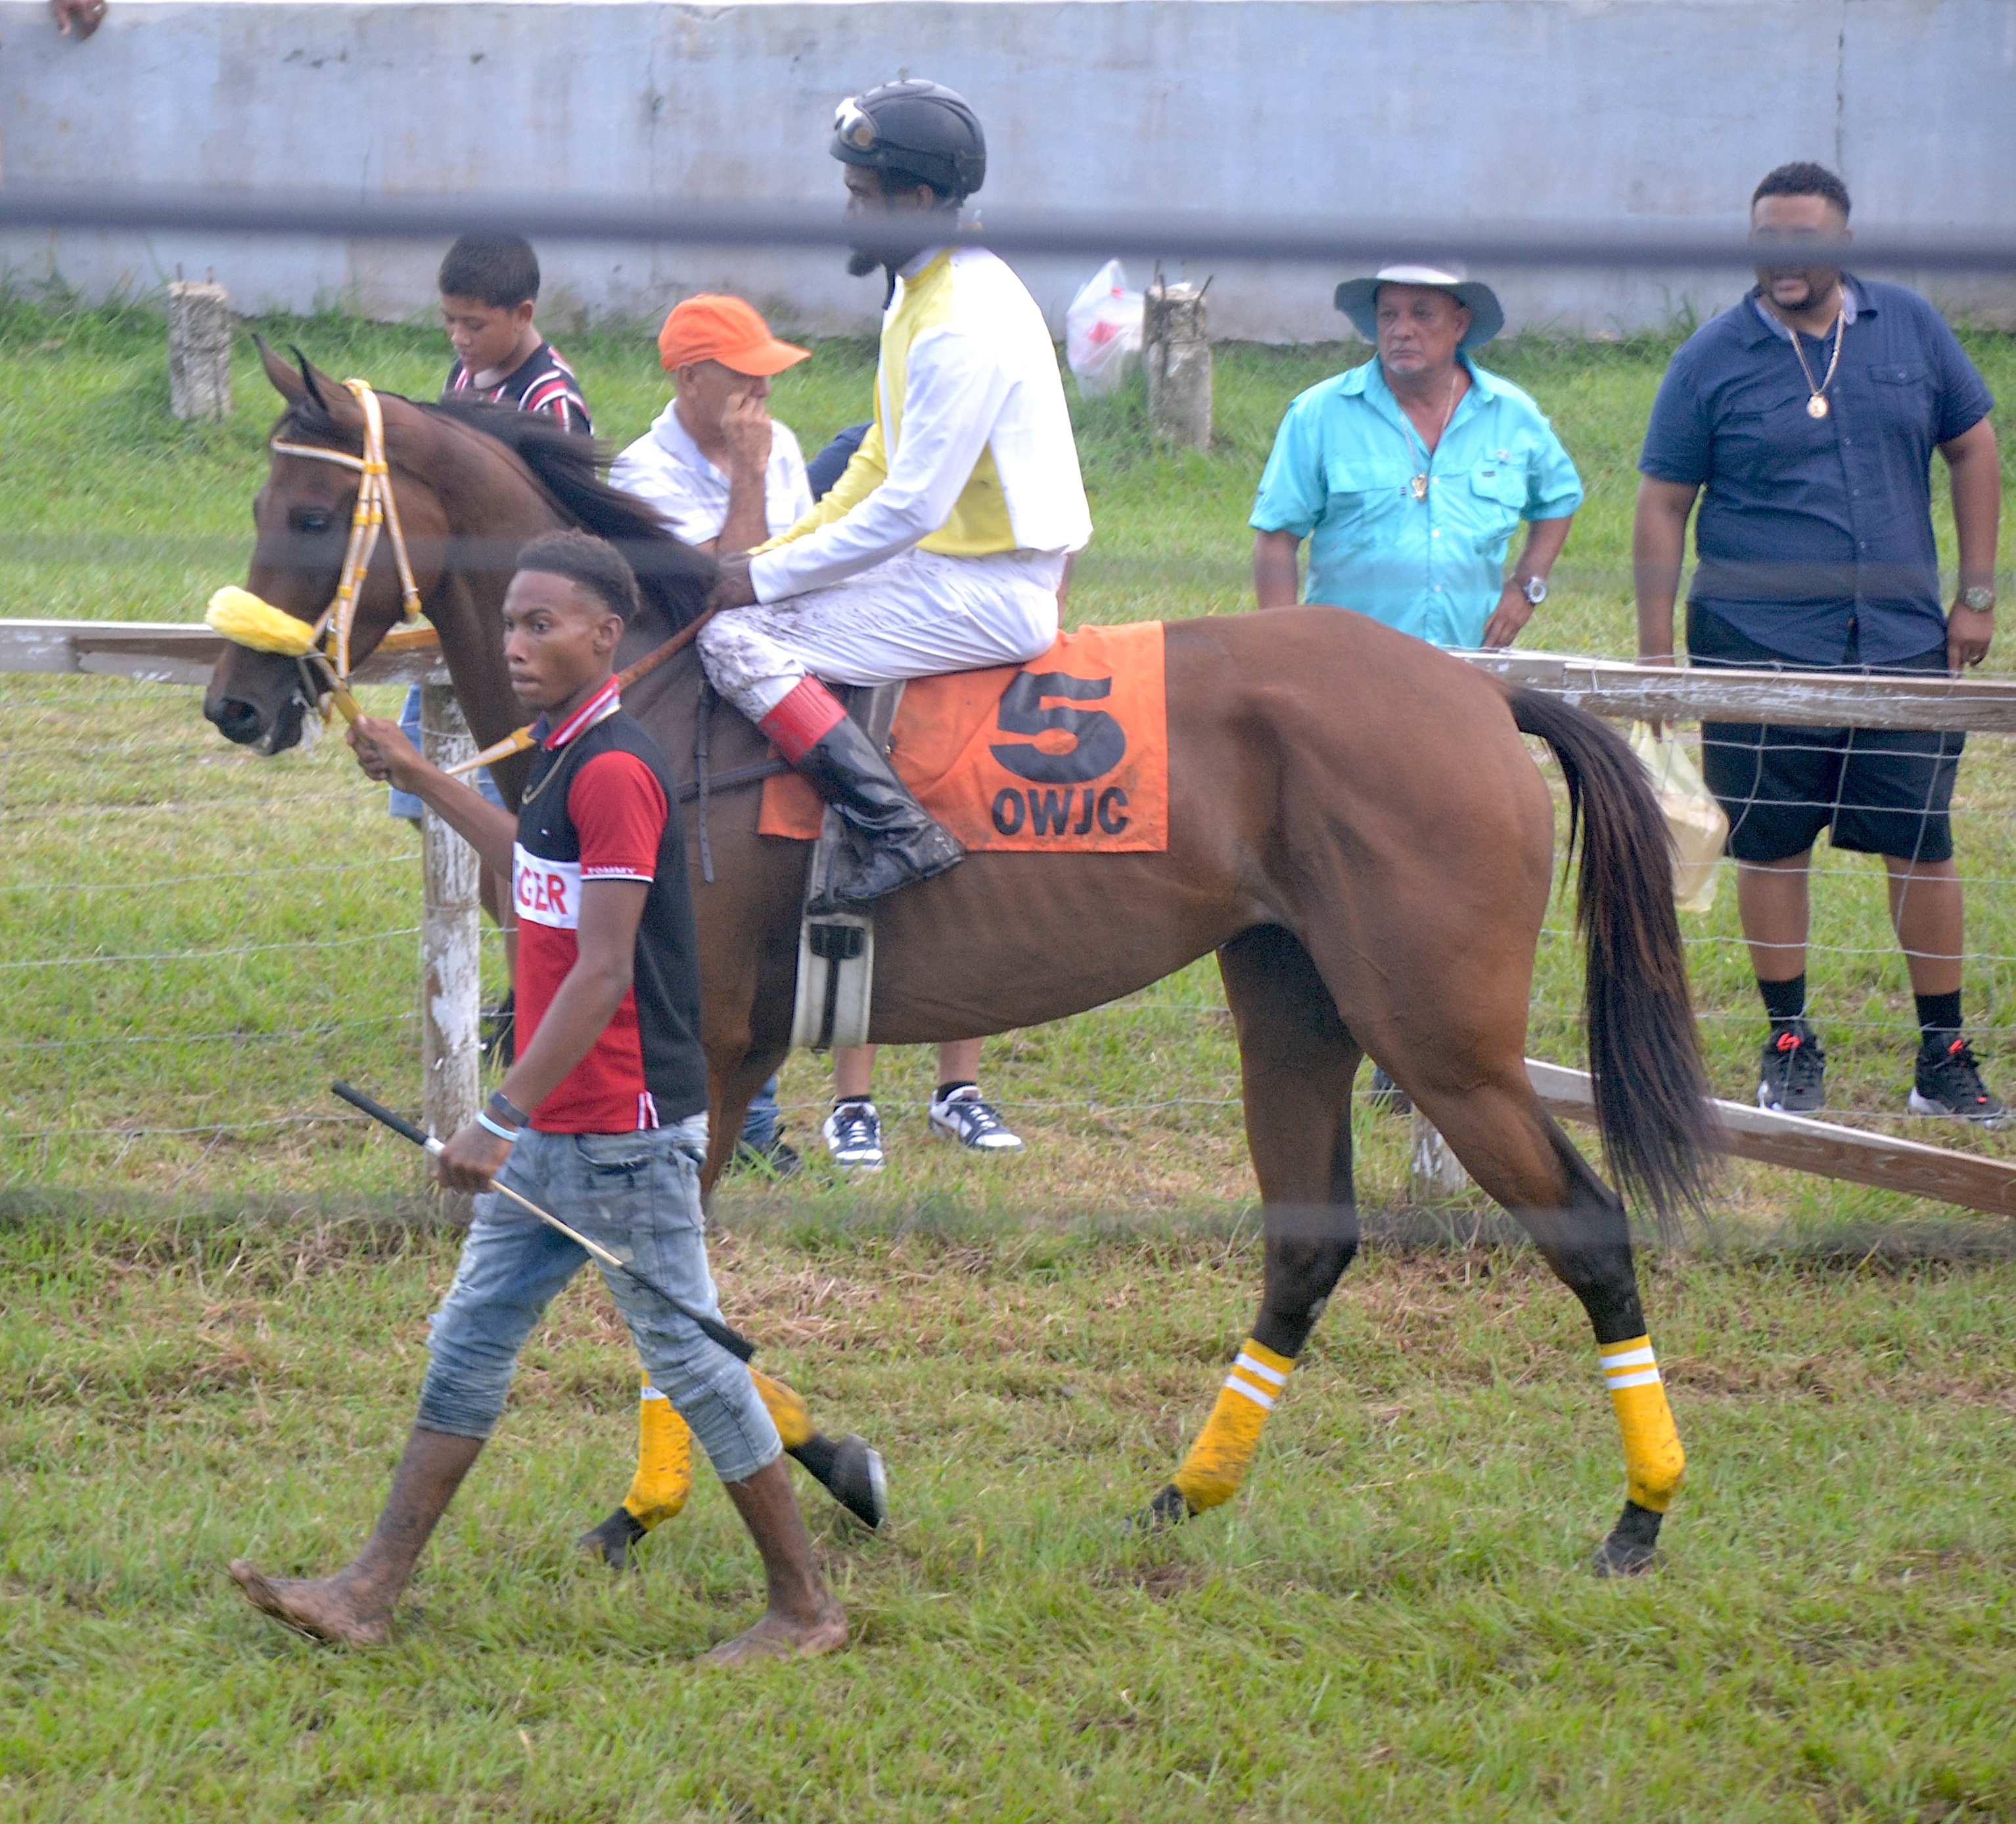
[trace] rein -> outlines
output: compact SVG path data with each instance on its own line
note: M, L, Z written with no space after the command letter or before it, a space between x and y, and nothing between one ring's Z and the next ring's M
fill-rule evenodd
M652 673L689 645L718 610L707 609L665 642L639 658L616 675L615 682L619 693ZM471 757L443 769L452 775L463 775L527 750L536 744L528 724Z
M335 594L312 628L313 639L333 633L331 666L337 685L346 686L350 674L351 634L359 597L382 531L388 530L400 581L405 621L410 625L423 612L398 512L387 460L381 405L372 386L363 380L351 378L344 383L360 405L364 423L362 457L324 447L270 439L269 448L274 453L333 464L356 472L360 477L349 538Z

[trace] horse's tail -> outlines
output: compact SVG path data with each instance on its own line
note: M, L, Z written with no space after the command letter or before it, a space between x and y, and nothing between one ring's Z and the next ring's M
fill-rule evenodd
M1582 844L1576 916L1586 943L1586 1022L1596 1112L1607 1155L1621 1183L1645 1197L1670 1239L1683 1209L1701 1210L1718 1135L1688 987L1672 888L1672 836L1643 768L1618 732L1591 714L1553 697L1515 686L1507 692L1517 728L1546 742L1563 772L1570 798L1569 856L1579 833Z

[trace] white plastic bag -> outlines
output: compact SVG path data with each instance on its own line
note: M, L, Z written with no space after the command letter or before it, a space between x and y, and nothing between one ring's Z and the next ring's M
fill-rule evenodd
M1719 872L1719 864L1729 829L1726 816L1707 788L1691 756L1681 746L1670 723L1661 735L1655 734L1650 723L1634 723L1629 740L1633 751L1648 771L1674 842L1673 885L1676 904L1680 910L1704 913L1713 908Z
M1066 312L1067 362L1085 396L1105 396L1118 391L1124 383L1143 344L1143 294L1128 288L1124 268L1118 260L1110 261L1082 287Z

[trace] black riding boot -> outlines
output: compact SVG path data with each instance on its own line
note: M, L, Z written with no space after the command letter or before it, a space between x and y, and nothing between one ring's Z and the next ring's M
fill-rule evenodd
M854 719L843 717L804 753L795 768L825 800L836 807L846 826L846 839L837 847L827 879L819 885L807 908L815 915L851 910L949 870L966 853L958 842L926 812Z

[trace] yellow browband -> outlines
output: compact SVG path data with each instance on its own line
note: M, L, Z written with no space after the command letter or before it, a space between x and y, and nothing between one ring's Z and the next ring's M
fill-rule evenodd
M358 403L364 420L362 457L324 447L272 440L268 446L275 453L334 464L358 473L359 483L349 538L335 594L310 631L311 642L329 631L333 633L333 669L338 683L347 683L351 671L351 633L357 604L382 530L388 530L401 585L405 618L409 624L423 613L390 478L381 405L370 384L353 377L344 383Z

